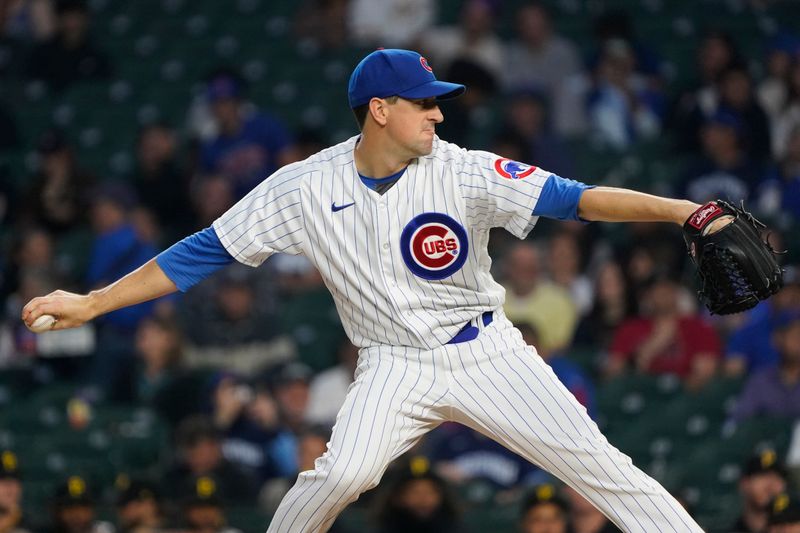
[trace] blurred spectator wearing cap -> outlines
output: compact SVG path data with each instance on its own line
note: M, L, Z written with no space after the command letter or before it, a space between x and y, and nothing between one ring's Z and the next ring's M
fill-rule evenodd
M718 110L730 112L738 117L743 126L743 137L742 141L749 156L757 161L761 161L769 157L771 148L769 120L766 113L758 101L754 91L752 79L747 69L741 66L732 66L721 73L719 80L719 99Z
M97 48L89 35L90 15L85 0L56 0L56 34L50 39L34 48L27 62L28 68L27 74L30 78L43 80L55 90L60 90L77 81L102 79L108 78L111 73L111 67L107 56Z
M118 533L157 533L165 528L166 523L163 513L162 502L158 488L155 484L140 480L132 480L123 476L116 503Z
M654 374L674 374L680 377L688 389L699 389L715 375L720 357L720 341L714 329L698 315L684 313L681 308L682 286L668 278L662 277L653 282L645 294L641 314L624 322L617 331L611 344L607 372L612 377L622 374L629 366L638 372Z
M785 472L774 450L766 450L748 459L744 466L738 486L742 502L742 514L732 527L726 531L733 533L761 533L767 531L771 502L780 494L786 490Z
M243 344L268 341L275 336L275 313L277 304L273 286L261 282L261 273L240 265L234 264L224 269L208 283L209 287L191 298L203 307L185 310L184 322L188 338L197 346L224 346L230 349ZM207 303L198 302L199 298L205 299Z
M228 526L223 504L223 500L218 493L219 488L213 478L203 476L197 479L183 505L183 523L188 530L195 533L241 533L239 530Z
M539 249L529 241L521 241L513 244L506 255L504 269L504 286L506 290L505 312L511 321L517 323L526 323L532 325L539 335L539 345L535 348L552 351L562 349L570 345L577 323L577 311L568 291L544 278L543 266Z
M782 493L773 500L770 505L767 533L800 533L800 498L784 493Z
M312 426L301 431L297 436L296 460L298 467L296 471L290 474L268 480L262 487L259 493L259 504L262 510L269 514L274 514L281 501L286 494L296 481L299 472L315 470L315 461L327 451L327 444L330 438L330 430L321 426Z
M378 533L461 533L466 530L462 523L457 502L451 494L450 489L445 481L431 470L428 461L423 457L413 457L408 460L402 460L395 471L388 473L382 498L377 507Z
M168 497L179 498L194 488L200 478L211 478L214 483L216 496L224 502L239 504L249 504L255 500L255 486L252 478L225 458L222 452L222 441L220 433L211 420L202 415L193 415L180 423L175 433L178 454L176 462L164 473L164 487Z
M517 157L513 154L500 154L519 161L526 161L541 167L561 176L574 176L574 165L559 137L553 131L550 121L546 93L534 90L519 90L510 94L505 110L505 120L498 135L509 134L519 136L524 144L523 152Z
M725 358L725 373L730 376L737 376L754 373L764 369L777 367L780 358L775 333L779 326L794 316L800 316L800 269L796 266L790 266L785 268L784 287L773 297L763 302L747 313L744 323L729 335Z
M576 45L554 31L549 11L540 1L524 3L516 12L516 38L508 46L505 59L503 84L508 91L533 90L540 91L544 96L543 100L550 103L549 114L552 118L552 128L560 135L572 136L584 132L586 125L586 116L579 99L581 95L579 87L583 85L583 66ZM557 173L560 171L533 158L536 163ZM563 173L568 176L573 174Z
M209 79L205 92L217 127L217 135L202 144L200 154L202 170L207 173L218 173L224 175L233 185L236 198L240 198L277 169L296 160L297 156L292 139L284 124L274 117L262 112L251 112L241 104L244 90L241 78L230 72L220 72Z
M369 47L382 46L388 48L406 48L413 47L413 41L424 32L428 30L435 21L437 3L433 0L385 0L378 2L371 0L350 0L347 4L347 17L348 29L352 39L360 46Z
M285 474L279 467L281 462L278 458L282 457L287 446L294 447L294 437L289 430L281 425L277 403L268 389L261 384L253 387L237 375L227 372L221 372L212 380L213 388L211 392L213 421L222 441L222 453L226 459L244 471L260 485L268 479Z
M531 486L541 481L546 474L534 465L515 454L497 442L465 426L454 422L448 422L441 425L431 439L429 456L435 472L453 486L474 488L474 491L465 488L464 492L489 493L497 504L501 504L514 499L520 489Z
M175 237L185 234L192 229L188 188L188 183L178 164L177 157L177 139L175 130L164 123L154 123L143 127L139 132L137 144L137 163L135 173L132 180L142 204L153 211L160 226L168 228Z
M602 50L605 44L613 40L622 40L628 44L635 58L636 71L649 79L649 84L656 86L661 85L662 65L661 60L656 51L639 38L636 31L638 22L625 7L604 9L592 22L592 35L594 39L596 50ZM591 64L596 62L597 57L590 59Z
M778 365L764 368L754 373L747 381L732 414L736 421L758 416L784 417L796 419L800 418L800 315L786 318L779 323L774 334L774 342L779 355Z
M2 450L0 454L0 533L29 533L23 526L22 500L23 490L18 460L14 453L8 450Z
M309 386L313 374L311 368L300 362L289 362L280 366L273 376L273 393L279 408L282 424L294 432L299 433L303 428L306 422L306 415L309 398Z
M717 29L711 29L705 33L697 50L697 57L695 79L683 91L672 114L676 117L675 126L678 131L676 138L681 148L688 151L698 151L700 141L698 133L705 118L711 115L717 110L719 102L719 89L718 82L723 72L733 66L743 65L743 61L736 42L730 33Z
M253 269L240 264L234 264L226 267L220 272L199 284L184 296L179 316L188 344L186 364L191 367L214 366L246 374L258 373L265 368L290 359L296 355L295 345L284 335L278 335L279 329L277 281L269 264L259 269Z
M747 200L751 192L762 176L762 168L750 158L744 148L744 125L739 116L728 111L719 110L706 118L701 129L701 136L703 155L690 164L683 181L680 193L695 202L702 203L719 198L738 204L742 200Z
M90 287L103 286L139 267L157 252L151 243L144 242L137 233L130 219L130 213L138 203L135 191L124 182L107 182L91 190L91 219L94 236L90 261L85 281ZM136 305L137 309L126 316L120 315L109 318L109 322L128 328L134 327L140 318L148 314L151 306L140 307Z
M524 502L520 520L519 533L568 533L567 510L567 505L563 498L557 494L554 485L544 484L534 488Z
M761 214L774 216L777 212L787 216L795 222L800 222L800 121L789 135L784 152L780 160L771 165L758 189L757 209Z
M39 158L36 173L28 180L32 185L26 192L25 207L22 214L22 219L42 226L56 235L61 235L80 226L87 221L88 202L87 193L95 179L80 167L75 157L73 150L64 137L62 132L55 130L48 130L39 139L37 149Z
M571 487L565 486L563 489L564 496L569 504L569 522L572 528L570 533L621 533L619 529L588 500L583 496Z
M618 150L622 150L641 140L652 139L660 133L664 100L663 93L649 85L647 80L635 71L636 58L628 42L621 39L612 39L604 43L595 71L595 79L594 86L587 98L590 133L601 143Z
M305 415L308 423L332 426L340 409L344 402L348 388L353 381L358 359L359 349L351 343L349 339L343 338L337 351L339 363L335 366L321 372L313 377L310 383L308 403Z
M71 476L61 485L57 489L53 503L53 525L50 533L111 533L115 531L113 525L108 522L97 520L96 515L95 499L85 479L79 476Z
M468 60L488 72L495 84L499 83L501 73L505 66L504 45L495 32L495 19L500 3L495 0L467 0L462 4L458 26L436 27L420 36L420 46L433 67L443 72L448 69L456 59ZM447 79L457 83L461 83L448 77Z

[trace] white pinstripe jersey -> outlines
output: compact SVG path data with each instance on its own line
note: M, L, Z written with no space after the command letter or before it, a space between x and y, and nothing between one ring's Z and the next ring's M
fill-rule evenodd
M487 246L490 228L503 227L521 239L529 233L538 218L531 214L550 172L502 158L489 152L466 150L435 137L431 154L412 161L399 181L382 196L365 186L359 178L353 159L357 136L279 170L265 180L212 225L224 247L238 262L257 267L273 253L305 254L319 270L333 296L347 335L356 346L396 345L430 349L446 343L470 320L504 304L504 289L491 277Z

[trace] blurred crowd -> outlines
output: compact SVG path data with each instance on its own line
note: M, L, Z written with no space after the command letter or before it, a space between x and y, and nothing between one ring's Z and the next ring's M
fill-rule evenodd
M667 143L677 176L668 183L643 183L647 189L700 202L716 198L742 202L771 225L770 243L784 254L785 288L752 311L728 317L709 316L694 294L694 275L678 228L639 223L622 228L541 221L530 239L518 242L499 232L492 239L493 273L506 289L506 313L593 417L598 416L597 390L622 375L676 375L686 391L698 391L718 379L741 379L741 392L728 414L732 424L760 416L800 420L800 269L797 265L800 221L800 28L781 28L762 40L763 53L756 63L743 52L734 33L712 26L700 28L694 70L675 76L629 12L599 11L591 22L591 40L576 42L559 33L552 2L463 0L452 25L442 25L435 0L308 0L291 12L292 39L334 51L348 48L405 47L422 51L441 79L467 84L466 96L442 107L446 120L437 131L443 139L541 166L562 176L597 184L602 176L581 176L571 147L577 139L619 157L648 143ZM33 376L31 391L57 383L71 383L83 403L147 406L171 426L174 453L144 479L119 475L113 517L100 522L94 511L99 493L79 474L67 478L52 497L52 514L22 515L25 470L11 450L2 453L0 533L35 530L49 523L58 532L191 530L226 532L225 505L249 505L269 516L301 470L314 468L353 376L359 351L347 341L321 277L303 257L275 256L259 269L233 265L187 292L115 312L76 330L33 335L18 321L21 308L29 299L58 288L83 292L111 283L187 234L206 227L271 172L337 141L327 131L291 127L284 116L252 99L238 65L229 63L207 74L199 97L188 96L183 123L146 122L138 126L133 167L127 175L104 176L83 161L75 139L57 127L38 132L36 143L27 145L12 102L0 100L0 155L31 152L34 171L22 176L0 166L0 221L4 250L0 262L0 372L25 369ZM605 533L616 530L578 494L481 435L453 423L435 430L385 478L383 494L368 496L375 531L469 531L458 497L477 480L490 487L496 503L520 505L518 528L523 533ZM55 95L76 83L111 80L117 66L92 34L92 3L79 0L10 0L0 3L0 81L43 84ZM800 508L784 464L772 454L754 456L741 469L741 523L721 531L776 532L800 529Z
M24 483L13 452L3 451L0 472L0 531L12 533L39 531L58 533L110 533L121 532L152 533L163 532L242 533L227 523L225 505L248 503L252 493L247 479L222 457L219 433L199 418L183 426L179 437L192 439L181 444L180 452L185 455L185 464L171 468L163 482L135 479L120 473L114 486L113 511L100 514L97 494L87 480L77 475L70 476L58 486L48 509L50 524L28 529L21 513ZM407 455L392 465L383 480L380 492L364 495L369 507L370 531L377 533L461 533L471 531L497 531L470 527L464 516L467 503L457 495L454 484L444 472L439 472L424 455ZM742 512L735 524L724 530L735 533L755 531L774 533L793 533L800 525L800 500L787 493L786 470L772 450L766 450L746 460L738 486ZM570 487L544 482L526 487L514 505L516 530L520 533L616 533L621 531L582 495ZM326 431L304 432L299 458L312 468L315 455L325 449ZM265 484L259 497L267 506L273 503L289 488L291 480L282 477ZM169 497L173 482L186 481L184 473L199 469L203 471L184 487L179 497ZM333 533L354 532L360 529L346 528L338 522L330 529ZM678 500L690 509L684 498Z

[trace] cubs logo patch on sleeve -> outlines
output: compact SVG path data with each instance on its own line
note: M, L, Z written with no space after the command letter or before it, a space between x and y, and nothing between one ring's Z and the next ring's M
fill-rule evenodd
M494 168L497 174L506 179L515 180L523 179L531 175L536 171L537 167L518 162L507 158L500 158L495 161Z
M425 213L415 217L407 224L402 233L400 241L402 256L406 265L416 276L429 280L440 280L452 275L462 267L467 258L468 242L465 229L456 221L447 215L439 213Z

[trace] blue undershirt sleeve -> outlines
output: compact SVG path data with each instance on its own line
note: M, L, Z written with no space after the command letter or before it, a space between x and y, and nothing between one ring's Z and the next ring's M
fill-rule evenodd
M181 240L157 256L156 261L160 267L181 292L184 292L226 265L232 263L234 259L221 243L213 227L209 227Z
M595 187L578 181L563 178L552 173L545 183L532 213L535 216L540 216L562 220L569 220L584 221L577 216L578 204L584 190Z

